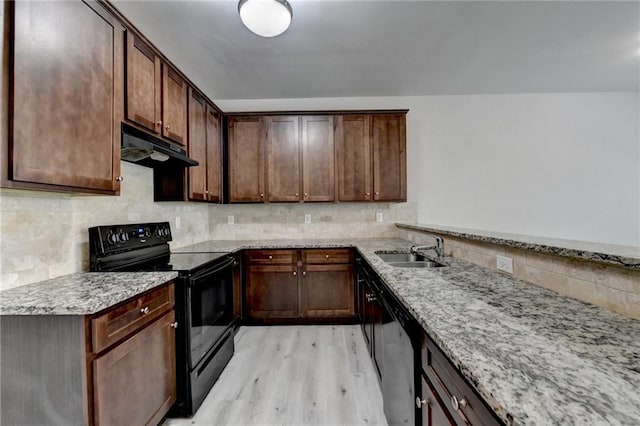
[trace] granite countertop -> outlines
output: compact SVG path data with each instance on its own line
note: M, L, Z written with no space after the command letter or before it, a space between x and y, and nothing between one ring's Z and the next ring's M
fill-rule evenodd
M633 269L640 269L640 247L617 245L561 239L487 231L428 224L414 223L396 223L397 227L402 229L422 231L496 244L577 259L600 262Z
M442 259L448 267L431 269L400 269L389 266L376 255L376 251L407 251L411 242L399 239L307 239L299 240L211 241L172 250L176 252L222 251L231 252L249 248L311 248L356 247L367 261L501 419L508 424L640 424L640 322L518 280L509 275L483 268L455 258ZM134 273L79 273L0 292L0 314L7 315L79 315L92 314L167 282L178 275L174 272Z
M88 272L68 275L32 284L10 289L0 292L0 315L90 315L117 304L170 281L178 276L177 272Z
M447 267L431 269L400 269L389 266L376 255L376 251L406 251L412 243L397 239L327 240L293 240L212 241L181 248L173 251L234 251L246 248L278 248L357 247L363 256L484 399L507 424L541 425L546 424L640 424L640 322L524 282L502 273L486 269L455 258L444 258Z

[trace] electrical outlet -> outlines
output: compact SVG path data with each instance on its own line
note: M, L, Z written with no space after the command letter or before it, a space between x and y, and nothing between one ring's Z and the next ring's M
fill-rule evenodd
M175 225L176 229L180 229L181 227L181 219L180 217L176 217L175 220Z
M511 274L513 274L513 263L512 258L507 257L499 255L497 255L496 258L497 269L504 272Z
M305 224L310 224L311 222L311 214L305 214Z
M377 212L376 215L376 222L383 222L383 213L381 212Z
M228 221L226 222L230 225L233 225L235 223L235 219L234 215L228 215L227 219Z

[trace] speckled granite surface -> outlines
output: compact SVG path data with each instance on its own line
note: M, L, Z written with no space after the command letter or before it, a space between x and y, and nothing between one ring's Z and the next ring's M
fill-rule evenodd
M433 269L398 269L385 264L374 252L407 250L411 242L394 239L366 240L310 240L212 241L178 249L173 251L233 251L243 248L300 248L353 246L358 248L365 258L419 321L423 327L499 416L508 424L549 425L553 424L572 425L640 425L640 321L627 318L490 270L453 258L443 260L449 267Z
M403 229L437 233L443 235L490 243L572 258L600 262L629 268L640 269L640 247L626 246L568 240L539 237L524 235L475 230L435 225L415 223L396 223L397 227Z
M133 273L119 272L91 272L73 274L11 289L0 292L0 315L87 315L96 313L170 281L178 276L177 272L137 272Z

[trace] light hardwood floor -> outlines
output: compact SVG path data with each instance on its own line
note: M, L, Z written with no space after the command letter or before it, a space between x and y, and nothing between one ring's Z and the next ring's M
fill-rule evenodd
M243 327L238 330L235 340L235 354L200 408L192 419L168 419L164 426L220 425L387 425L383 411L380 387L359 326L281 326Z

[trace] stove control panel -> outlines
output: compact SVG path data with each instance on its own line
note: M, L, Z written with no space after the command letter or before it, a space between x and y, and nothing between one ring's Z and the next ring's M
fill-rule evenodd
M90 249L92 253L99 256L110 253L153 246L166 243L172 240L171 231L169 222L159 222L155 223L133 224L100 226L89 228Z

